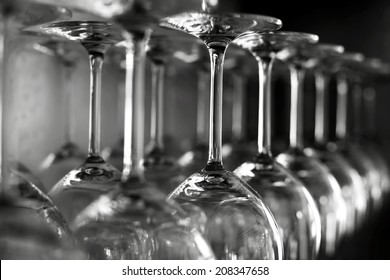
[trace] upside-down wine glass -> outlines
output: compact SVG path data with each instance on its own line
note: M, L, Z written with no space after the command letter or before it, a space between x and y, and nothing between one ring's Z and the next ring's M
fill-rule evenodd
M362 110L364 110L362 115L366 117L362 121L364 134L361 140L363 141L362 145L367 145L368 153L374 157L381 171L382 177L382 184L384 199L386 204L387 202L390 191L389 172L389 166L385 156L383 156L383 151L387 151L388 147L383 143L383 139L378 136L376 124L377 124L376 117L376 83L382 83L387 80L387 78L390 72L390 66L387 64L377 59L366 59L364 63L365 65L366 73L363 73L364 83L362 98L363 106Z
M342 62L342 68L336 73L337 91L336 132L336 141L334 147L335 150L343 155L357 171L362 179L364 184L365 194L367 205L365 220L373 213L374 205L380 204L381 196L380 174L373 163L362 149L351 140L352 128L352 113L350 101L348 100L352 98L354 69L360 68L359 67L360 62L347 60ZM360 90L358 86L354 90Z
M344 53L326 57L316 64L314 71L316 93L315 116L315 132L314 143L312 147L307 147L304 151L307 156L316 158L328 167L330 172L335 177L341 188L342 195L346 205L346 235L347 233L350 237L363 222L366 210L366 197L363 182L359 174L345 158L333 149L333 143L329 143L329 118L328 114L329 108L329 81L332 73L337 71L342 60L350 60L359 61L363 60L363 56L358 53Z
M296 175L305 185L316 202L321 218L321 242L319 258L328 258L334 255L339 239L345 231L346 206L342 196L340 186L335 178L329 171L327 167L315 158L309 157L304 154L303 127L303 85L305 69L313 64L322 57L332 53L339 53L343 51L343 47L324 44L317 44L315 45L309 45L302 48L298 47L291 48L278 54L278 59L285 61L289 67L290 73L291 95L290 104L290 137L289 150L277 156L277 161Z
M144 145L143 137L144 117L144 78L146 51L146 44L152 30L161 14L169 15L173 11L182 9L183 2L175 1L136 1L134 9L126 5L127 1L122 1L122 13L112 19L122 25L127 44L126 55L126 79L124 137L124 166L121 182L114 190L102 195L77 216L72 227L81 245L87 249L90 258L95 259L213 259L214 255L210 247L191 220L176 204L166 201L166 195L161 192L152 184L145 180L143 169L141 162ZM185 2L186 5L199 4L194 2Z
M259 34L255 33L238 38L235 43L251 52L258 62L259 72L259 99L258 134L258 153L252 160L240 165L234 172L247 182L259 193L271 210L279 226L280 233L283 239L285 259L317 259L321 238L321 225L319 213L313 198L303 184L289 171L274 160L271 150L271 72L276 53L291 45L317 43L318 36L309 34L293 32L276 32Z
M18 69L15 62L20 56L20 46L18 41L23 29L30 26L49 22L58 19L65 13L69 15L69 12L59 7L31 3L27 1L1 1L0 6L0 15L2 16L4 36L4 61L1 57L4 68L2 84L4 91L2 91L1 132L2 152L0 162L1 169L0 200L0 259L72 259L83 258L82 253L74 249L66 224L57 209L46 195L32 184L27 184L23 178L16 184L9 184L9 178L12 174L13 159L9 157L9 141L15 141L15 137L18 132L15 125L15 113L20 106L14 102L16 96L24 92L15 92L20 89L14 87L19 80L18 75Z
M351 101L352 117L351 124L352 128L350 138L350 143L362 152L367 160L371 162L379 176L379 187L376 193L371 193L377 196L376 201L372 209L376 213L383 207L385 193L388 192L389 186L389 171L385 161L381 158L380 154L369 141L365 141L363 130L363 117L366 118L362 110L363 95L365 83L365 77L369 74L370 68L375 62L369 59L367 59L358 65L359 67L354 71L352 76L353 82L350 103Z
M182 174L181 169L175 158L167 154L164 145L164 107L165 85L164 81L166 77L166 66L169 62L169 58L174 54L174 44L180 44L180 40L186 40L177 36L174 31L173 34L164 34L152 35L147 46L147 54L151 62L152 72L151 105L151 121L150 142L142 162L144 169L146 180L155 184L163 192L167 195L172 191L174 187L184 181L186 177Z
M73 138L74 134L74 124L72 111L73 89L72 80L74 71L80 58L80 53L77 45L59 38L57 39L50 39L34 44L34 48L38 51L58 58L63 67L64 75L64 83L62 95L62 104L64 104L64 115L63 119L65 123L65 142L56 150L50 153L41 163L39 168L40 170L38 175L44 186L46 193L66 174L76 166L80 166L84 161L86 156L75 142Z
M212 248L217 259L281 259L283 246L276 222L270 211L259 196L257 196L249 185L234 174L223 167L221 150L222 146L222 124L223 70L224 56L227 48L232 41L244 33L252 30L257 31L271 31L281 27L281 20L265 16L233 13L191 12L188 12L165 18L159 23L165 27L188 33L201 39L209 50L211 71L210 102L209 157L205 167L185 180L180 186L171 193L168 200L177 202L183 205L192 205L201 210L203 215L201 229Z
M101 74L103 61L105 52L113 45L123 40L119 28L108 22L98 21L64 21L50 24L41 27L44 32L58 36L79 43L88 51L90 64L90 94L89 129L89 140L88 157L82 165L73 169L60 180L52 189L49 194L64 215L68 222L71 223L77 214L102 193L107 191L120 181L120 173L115 167L104 161L100 154L100 120L101 98Z
M254 142L249 142L246 137L247 127L246 109L247 107L247 84L248 78L253 72L252 61L247 61L250 59L250 55L245 51L237 46L233 45L227 50L227 60L225 63L224 67L229 70L228 74L232 81L232 121L231 132L232 134L230 143L224 144L222 148L222 155L225 167L229 170L233 170L245 161L250 159L252 155L256 153L256 146Z

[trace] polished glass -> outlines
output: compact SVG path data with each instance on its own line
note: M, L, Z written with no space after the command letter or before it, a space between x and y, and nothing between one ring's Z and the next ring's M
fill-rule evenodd
M223 168L222 161L222 124L223 68L225 52L230 43L242 34L251 30L260 31L270 31L280 28L281 22L277 19L270 17L256 15L200 12L188 12L165 18L160 22L161 26L184 32L203 40L209 52L211 69L210 105L209 156L205 167L188 178L170 195L169 200L177 202L189 209L197 209L195 213L190 210L190 216L197 220L203 233L211 245L217 259L281 259L283 249L281 237L276 223L268 208L246 183L231 172Z
M251 53L258 62L259 72L259 105L258 150L257 155L253 155L254 160L245 162L234 171L258 192L269 207L279 226L280 233L283 239L285 259L317 259L321 238L321 225L319 212L313 198L303 184L289 171L274 160L271 151L271 88L270 83L273 63L278 52L291 45L312 44L318 42L318 36L310 34L291 32L276 32L260 34L254 33L239 38L234 42Z

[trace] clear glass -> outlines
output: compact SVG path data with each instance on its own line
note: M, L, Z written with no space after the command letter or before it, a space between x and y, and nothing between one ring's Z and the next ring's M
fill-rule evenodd
M285 259L317 259L321 238L321 227L320 216L314 200L305 187L293 174L274 160L271 151L271 86L270 86L272 67L276 53L289 45L308 43L314 43L318 40L317 36L309 34L289 32L277 32L265 34L252 34L244 36L236 40L236 44L251 52L258 62L259 72L259 104L258 151L253 160L243 163L234 172L254 188L261 196L269 207L278 224L283 241Z
M317 159L326 165L339 184L341 188L343 198L346 204L346 226L345 231L350 237L359 228L364 220L367 206L364 188L364 184L359 174L348 161L335 151L333 144L329 144L328 125L329 120L327 114L329 110L329 72L325 72L319 68L315 74L316 96L316 100L315 142L313 146L304 150L306 155Z
M290 72L291 95L290 118L290 145L289 150L278 155L277 161L296 175L305 185L317 204L321 219L321 225L322 235L319 258L327 258L332 257L335 253L337 245L345 231L346 217L346 206L342 196L340 185L326 166L316 159L305 155L304 151L303 132L303 82L305 71L302 65L307 63L307 61L318 62L321 56L334 51L330 51L327 44L324 49L320 44L302 48L307 53L304 53L293 61L287 59Z
M123 32L126 39L126 77L124 141L124 160L121 184L113 190L102 195L96 200L77 217L73 225L74 231L80 242L87 250L91 259L213 259L214 255L210 247L192 222L186 215L181 208L174 204L165 201L166 195L160 192L157 187L146 181L141 163L144 145L144 83L146 48L147 41L157 19L156 14L164 13L166 7L171 7L175 2L180 7L183 1L172 1L164 4L162 9L159 1L147 1L148 6L143 9L125 10L123 14L114 18L126 28Z
M164 27L175 29L195 36L203 40L209 51L211 70L210 107L209 157L205 167L188 178L169 196L169 200L177 202L189 210L190 216L197 221L206 238L210 243L217 259L281 259L283 248L282 241L274 218L262 199L254 193L251 187L233 173L224 169L222 162L222 126L223 66L225 53L228 46L235 38L250 30L263 31L268 31L280 28L281 22L275 18L245 14L207 13L194 12L190 13L183 13L163 19L160 24ZM191 209L197 209L195 214Z
M64 107L65 133L64 137L65 139L64 143L57 149L46 156L40 165L38 176L43 183L46 192L48 192L59 180L76 166L80 166L84 161L86 156L81 150L75 142L73 138L74 134L74 124L72 120L72 110L73 88L72 84L73 74L81 55L78 47L76 44L59 39L45 39L34 44L34 48L38 51L58 58L62 66L64 79L63 92L61 92L62 96L62 103Z
M247 121L246 117L247 79L254 71L250 59L250 55L245 51L233 44L228 50L226 55L227 59L224 66L228 71L229 77L232 81L232 132L231 141L223 145L222 150L224 165L228 170L233 170L241 164L250 159L256 152L257 148L255 142L249 142L246 138L246 125Z
M88 157L82 165L73 169L60 180L52 189L49 194L69 223L89 204L102 193L107 191L119 182L120 178L120 173L115 167L104 161L100 154L100 136L101 82L101 72L105 52L113 45L123 40L119 29L108 22L90 21L63 21L40 27L46 33L65 38L71 41L75 41L85 47L89 54L90 64L90 100L89 123L89 144Z
M19 96L26 96L24 89L14 85L20 83L25 83L24 78L31 73L22 70L29 67L29 60L23 60L26 56L26 46L20 30L35 24L40 24L60 18L64 13L69 15L68 11L53 6L32 4L26 1L1 1L0 6L2 21L1 25L4 37L4 59L2 53L0 59L4 70L3 73L1 99L2 108L1 113L1 129L2 139L0 202L0 259L74 259L83 258L83 254L74 248L66 223L57 209L46 195L32 183L14 172L14 163L18 162L20 134L25 132L15 119L15 115L20 114L24 104L14 101L19 100ZM28 115L32 112L24 112Z
M147 54L150 59L152 66L151 113L151 124L150 141L143 159L143 163L146 181L154 183L159 189L167 195L179 184L184 181L186 177L182 173L180 166L175 158L167 153L164 146L164 106L165 86L164 81L166 77L166 66L174 52L173 50L176 43L180 43L181 39L174 34L168 35L152 35L148 43L147 50Z
M351 96L351 87L350 82L345 71L340 71L337 75L337 119L336 134L337 140L335 147L339 153L341 153L351 164L358 172L364 184L365 196L367 203L366 219L373 213L374 207L381 199L381 195L380 174L373 163L359 145L350 140L351 128L351 112L348 100Z

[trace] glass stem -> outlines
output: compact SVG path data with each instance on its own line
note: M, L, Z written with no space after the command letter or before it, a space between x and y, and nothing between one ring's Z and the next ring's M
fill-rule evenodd
M122 175L122 181L135 180L143 180L144 178L143 170L140 163L143 156L144 146L144 87L145 59L146 55L145 50L147 38L128 35L127 41L129 46L126 51L126 74L125 97L125 103L124 138L124 167Z
M101 117L101 79L102 67L104 56L102 53L89 53L90 65L90 101L89 124L89 150L88 148L89 157L100 157L100 139Z
M299 150L303 149L304 145L303 140L303 95L304 77L305 73L303 69L294 65L290 65L289 69L290 71L291 94L290 99L290 129L289 136L290 148L294 149Z
M347 138L347 131L348 101L347 103L348 97L348 84L346 76L344 74L340 74L338 75L337 76L337 96L336 119L336 138L339 140L343 140Z
M365 130L367 132L367 136L371 137L375 136L376 132L376 114L375 116L376 108L376 93L375 89L371 86L366 86L363 91L363 100L365 108L365 115L364 113L365 125L366 125Z
M244 137L245 125L244 109L245 97L244 95L245 89L244 77L239 73L234 72L232 73L233 85L233 103L232 118L233 116L232 123L232 130L233 142L237 143L243 140Z
M271 147L271 75L274 58L272 57L256 57L258 62L259 82L259 103L258 126L258 156L262 158L272 158Z
M163 115L164 105L164 86L165 66L163 62L152 62L152 79L151 114L151 141L153 149L158 149L162 150L164 147L163 139L164 119L163 120L164 114Z
M203 66L198 66L197 97L197 105L196 140L196 144L200 144L205 143L206 136L207 120L206 114L207 102L206 94L209 89L207 82L209 78L209 74Z
M72 143L73 139L74 131L73 120L72 122L73 115L71 111L72 107L72 96L73 92L72 87L72 74L75 68L73 63L69 62L65 62L64 67L65 65L65 75L64 96L64 109L65 114L64 118L65 122L65 143Z
M119 69L119 73L120 81L118 81L117 88L117 130L118 136L117 136L119 141L122 142L124 137L123 120L124 122L124 107L123 105L125 101L124 93L125 89L125 81L124 83L125 78L124 77L126 72L122 69Z
M325 144L328 140L328 129L329 125L328 120L329 100L328 91L329 81L329 77L321 71L316 71L314 75L315 75L316 100L315 107L315 126L314 130L315 138L315 143L321 145Z
M222 111L223 89L223 68L225 52L227 45L223 46L208 46L210 56L211 68L211 76L210 99L210 111L209 144L209 156L207 165L223 169L222 162L222 155L221 151L222 147Z

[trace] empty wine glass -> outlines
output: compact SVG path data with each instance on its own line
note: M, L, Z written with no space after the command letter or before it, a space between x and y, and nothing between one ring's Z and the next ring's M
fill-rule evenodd
M177 185L184 181L186 177L182 173L181 169L175 158L169 156L165 150L163 136L164 138L164 83L166 66L169 62L169 58L172 57L177 47L185 47L186 41L195 39L183 37L182 33L176 34L173 31L169 34L159 34L151 36L147 48L147 52L152 64L152 85L151 108L151 137L150 142L143 160L143 165L145 169L145 176L147 181L154 182L162 191L168 195L173 189Z
M280 233L283 239L285 259L315 259L318 254L321 238L321 225L319 213L313 198L302 183L289 171L274 160L271 151L271 86L270 86L272 66L277 53L287 47L293 45L315 43L318 39L317 35L293 32L276 32L260 34L254 33L237 39L235 43L251 52L258 62L259 72L259 90L258 151L254 159L239 166L234 172L252 186L263 198L271 210L279 226Z
M72 170L61 179L52 189L49 194L64 215L67 221L71 222L78 213L103 192L107 191L120 181L120 172L114 167L104 161L100 154L100 125L101 73L104 55L108 48L117 43L123 40L119 29L110 23L101 21L64 21L42 26L41 28L44 32L68 39L79 43L88 51L90 60L90 89L89 142L88 157L82 165Z
M366 197L363 182L359 174L345 158L339 153L333 149L333 144L329 142L329 120L328 116L329 106L329 83L330 75L339 69L342 62L348 60L359 61L363 61L363 56L358 53L344 53L333 56L324 57L316 66L314 71L316 92L315 119L315 134L313 147L307 147L304 151L307 156L316 158L328 167L330 172L335 177L341 188L343 198L346 204L347 215L346 222L346 233L351 236L362 223L366 212Z
M336 142L333 148L343 155L351 164L356 169L363 181L367 203L366 219L373 213L374 205L380 204L382 189L381 191L380 175L373 163L359 146L350 140L352 130L351 125L352 111L348 100L351 96L352 87L351 76L352 69L356 69L358 62L354 61L343 61L343 67L336 73L337 89L337 106L336 117L337 121L336 126Z
M127 41L126 62L126 88L125 101L124 160L121 184L111 191L102 195L81 213L75 220L73 227L75 233L81 245L87 249L90 258L97 259L210 259L214 258L211 248L183 211L173 203L165 202L166 196L151 184L145 181L141 160L143 156L144 143L143 139L144 95L144 78L146 47L150 34L161 14L167 14L180 8L183 2L179 1L162 2L158 1L137 1L134 10L123 1L122 13L113 19L125 27L123 33Z
M249 76L254 72L251 63L253 61L248 61L250 57L247 52L236 46L232 45L227 52L227 60L225 63L224 67L230 71L228 73L232 82L232 132L232 137L230 143L223 144L222 151L222 155L225 167L229 170L233 170L241 164L252 157L256 152L256 146L254 142L249 142L246 137L246 122L247 124L246 113L247 81Z
M280 20L269 17L257 15L226 13L189 12L162 19L160 25L165 27L181 31L200 38L209 50L211 70L210 109L209 158L205 167L185 180L169 197L169 201L175 201L185 206L200 209L203 216L200 220L201 229L210 243L217 259L281 259L283 246L275 220L267 207L248 185L233 173L224 169L222 162L222 92L224 54L229 44L242 34L251 30L258 31L270 31L280 28L281 24ZM199 217L199 212L193 214L190 210L190 215Z
M305 69L316 63L321 57L335 53L339 53L343 51L343 47L324 44L306 45L304 48L294 47L284 50L277 55L279 59L287 62L290 71L291 89L290 124L290 145L289 150L277 156L277 161L296 175L305 185L316 202L320 213L322 235L319 257L324 258L332 256L335 252L339 240L345 231L346 206L342 196L340 186L335 178L329 171L327 167L315 158L306 156L304 152L303 133L303 82Z
M45 187L45 191L47 192L66 174L76 166L80 166L84 161L86 157L73 139L74 133L74 126L72 110L73 88L72 83L73 73L80 58L80 52L77 45L72 42L65 41L60 39L47 39L42 42L35 43L34 48L38 51L58 58L63 66L64 72L64 80L62 105L64 104L65 137L65 141L58 149L46 156L46 158L41 162L38 175Z
M15 48L21 34L21 30L32 25L45 23L57 19L66 10L62 8L45 5L40 5L20 0L22 1L0 1L0 16L2 16L4 36L4 59L0 58L3 62L4 68L2 84L5 90L1 94L2 103L0 132L2 131L2 150L0 163L1 169L0 200L0 259L75 259L84 257L80 251L76 251L68 234L68 230L63 218L48 197L34 185L17 176L16 182L11 179L16 177L12 170L15 160L9 157L10 140L15 142L15 133L20 133L15 125L14 113L20 104L14 102L16 96L22 93L12 85L21 81L15 61L20 54L20 48Z

